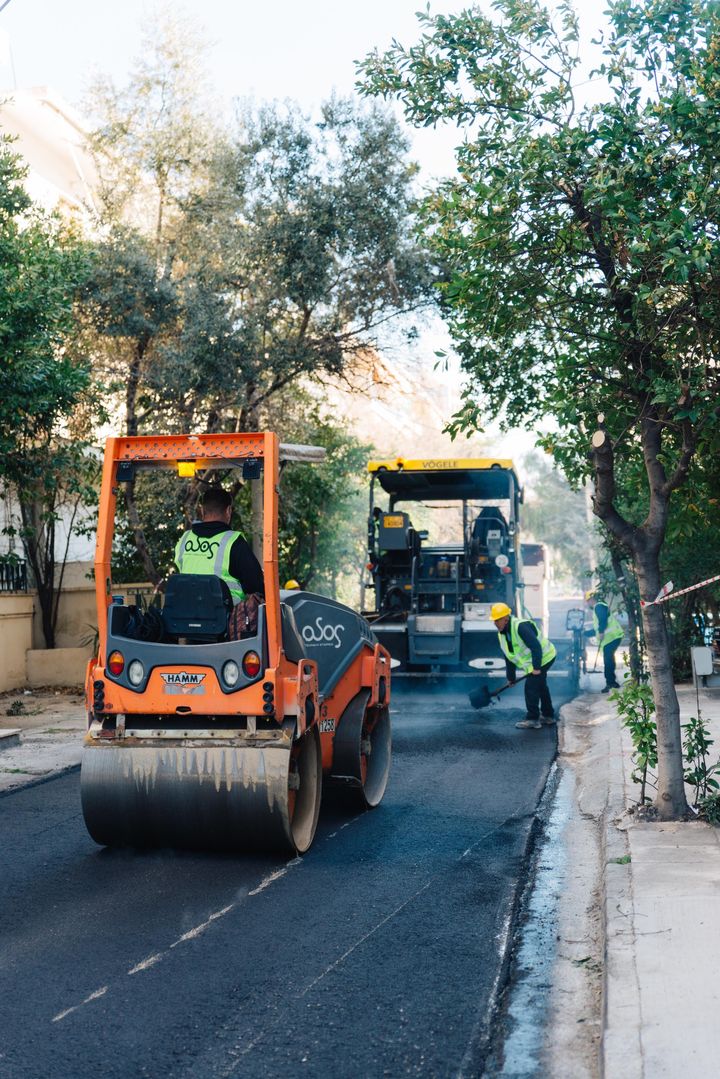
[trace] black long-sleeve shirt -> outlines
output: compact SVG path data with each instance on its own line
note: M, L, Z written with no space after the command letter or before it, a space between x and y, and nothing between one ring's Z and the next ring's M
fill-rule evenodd
M540 642L537 628L534 622L524 620L518 627L518 634L523 643L530 649L533 666L533 670L540 670L542 663L542 647ZM512 682L516 680L517 670L516 666L506 657L506 676L508 681ZM508 648L512 653L512 641L510 629L510 620L503 633L508 643Z
M607 603L600 601L594 605L594 613L597 618L598 624L598 629L597 636L600 641L607 628L609 616L609 607ZM585 635L589 637L596 636L594 625L593 628L585 631Z
M263 572L259 562L247 541L239 536L232 545L230 553L229 566L229 572L240 584L246 595L257 593L264 596L264 585ZM208 538L229 530L229 526L220 521L194 521L191 530L197 537Z

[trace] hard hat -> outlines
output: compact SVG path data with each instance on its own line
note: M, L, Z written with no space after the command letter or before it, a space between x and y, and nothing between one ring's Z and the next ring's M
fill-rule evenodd
M596 597L597 593L597 589L594 589L586 591L585 596L585 600L588 601Z
M496 621L506 616L511 616L512 612L509 606L504 603L494 603L490 612L490 620Z
M285 590L300 590L300 585L298 581L294 579L289 579L285 584Z

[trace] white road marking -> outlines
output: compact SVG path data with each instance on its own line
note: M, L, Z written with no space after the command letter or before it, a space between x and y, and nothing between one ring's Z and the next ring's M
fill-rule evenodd
M148 969L157 963L160 962L163 957L163 953L156 953L155 955L151 956L132 967L127 973L130 976Z
M248 893L248 896L253 896L258 894L264 890L277 880L284 876L287 872L289 866L286 866L281 869L276 871L263 880L257 887Z
M435 879L433 877L358 940L336 960L302 990L299 996L303 997L321 981L328 974L336 968L350 955L381 928L421 894L429 888Z
M396 916L413 901L441 879L446 870L442 870L431 877L415 892L357 941L304 988L297 996L303 997L331 972L335 969L369 938ZM220 1079L227 1079L236 1072L245 1056L278 1027L280 1021L276 1019L261 1030L248 1043L234 1045L227 1053L229 1059L224 1069L219 1072ZM518 816L512 815L484 832L467 848L455 860L460 863L483 842L508 824L522 818L523 814ZM353 822L351 819L336 830L339 831ZM506 936L509 931L509 919L504 931ZM330 840L337 832L325 837ZM465 1065L464 1059L461 1068Z
M168 946L164 951L154 954L139 962L127 971L128 976L143 972L160 962L174 949L184 942L194 939L199 936L214 922L221 918L234 909L239 904L235 902L210 915L206 921L189 930Z
M170 945L168 951L175 948L180 944L184 942L195 938L199 936L215 921L227 914L237 906L236 902L210 915L207 920L184 934L176 941ZM256 893L250 892L249 896Z
M349 820L343 824L332 833L327 836L325 841L335 838L341 831L351 825L355 820Z
M92 993L79 1004L71 1007L59 1013L52 1020L52 1022L57 1022L63 1019L68 1015L77 1010L84 1005L103 996L107 993L109 987L105 986Z
M126 973L130 976L146 971L161 962L170 952L181 944L197 938L215 922L229 913L237 907L242 900L238 900L213 913L203 922L183 934L163 951L154 954L145 958L129 969ZM260 884L243 898L257 895L286 874L292 867L302 864L302 858L296 857L279 870L275 871L261 880ZM58 1022L85 1005L105 995L109 991L109 986L105 986L95 991L78 1004L64 1010L53 1017L52 1022Z
M348 956L417 897L430 887L437 877L432 877L428 881L357 941L300 992L298 996L303 997L334 969L340 965ZM262 1040L277 1023L273 1023L270 1027L263 1030L241 1048L236 1045L229 1053L231 1059L225 1069L220 1072L221 1079L228 1079L237 1069L241 1062L242 1057L246 1055Z

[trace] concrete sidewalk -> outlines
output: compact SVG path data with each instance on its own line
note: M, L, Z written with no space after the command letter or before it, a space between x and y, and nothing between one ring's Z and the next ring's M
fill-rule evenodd
M17 691L0 696L0 794L79 766L86 723L83 697L80 692L58 691L51 689L29 692Z
M594 828L593 836L576 843L569 827L567 839L571 883L565 905L565 922L560 935L562 946L553 981L554 1023L576 1053L564 1059L557 1052L548 1055L552 1076L603 1076L607 1079L697 1079L720 1075L720 979L720 829L696 820L670 823L640 821L630 809L638 801L639 787L631 781L631 742L609 700L592 691L564 708L560 734L560 766L574 772L576 796L574 827ZM715 739L710 755L711 764L720 756L720 693L700 690L700 709ZM695 688L678 687L683 722L697 713ZM596 972L601 975L601 992L592 1022L586 1022ZM596 874L572 871L574 863L582 870L592 847L598 863ZM601 931L592 938L593 914ZM582 1034L573 1034L573 1024L582 1024ZM577 941L576 957L566 941Z

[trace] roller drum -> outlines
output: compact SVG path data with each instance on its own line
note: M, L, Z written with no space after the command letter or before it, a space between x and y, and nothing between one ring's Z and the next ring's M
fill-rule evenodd
M379 706L372 710L368 709L368 693L364 690L352 700L341 717L335 737L332 774L331 779L336 785L344 789L347 804L354 809L366 809L375 808L383 798L389 777L391 761L391 724L388 706Z
M319 811L322 772L319 736L314 728L293 745L260 747L177 745L150 746L92 745L84 750L81 773L81 796L84 819L90 835L101 845L147 847L164 846L233 851L282 849L303 853L312 843Z

